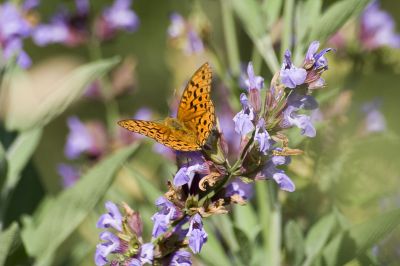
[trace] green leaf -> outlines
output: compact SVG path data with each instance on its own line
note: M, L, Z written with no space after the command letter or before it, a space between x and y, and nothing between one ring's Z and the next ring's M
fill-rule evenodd
M254 44L257 48L259 52L270 69L272 73L273 73L279 69L279 64L274 51L270 37L266 32L260 6L259 3L254 0L249 0L245 1L239 0L232 0L232 5L235 12L241 21L246 32L252 40Z
M4 231L0 233L0 266L5 265L6 260L8 255L13 248L14 247L19 244L20 239L19 238L19 230L18 223L14 222Z
M221 243L216 236L212 229L213 228L208 225L208 220L206 220L204 224L205 229L208 235L208 238L206 244L204 245L200 254L200 256L207 264L205 265L210 265L227 266L232 265L232 264L229 258L225 249L221 244Z
M24 72L19 72L14 75L8 90L7 109L5 113L5 125L8 130L26 130L33 127L42 127L66 110L68 106L80 97L88 85L93 81L106 73L120 61L116 58L97 61L79 67L72 71L64 78L55 83L52 90L38 100L36 95L31 94L33 99L28 102L33 106L20 106L21 103L20 98L25 92L22 90L30 89L29 84L33 82ZM26 85L28 86L21 86L21 82Z
M229 217L230 216L224 215L216 215L218 216L214 216L211 218L215 226L218 230L220 233L223 240L224 240L228 247L232 252L236 252L241 248L238 241L235 237L234 230L234 226L232 222Z
M285 245L290 253L291 254L293 255L293 265L300 265L300 264L304 257L304 239L302 231L299 225L296 221L292 220L291 220L286 224L285 231L285 240L286 244Z
M255 211L250 203L247 204L243 206L237 205L234 206L233 211L235 221L234 226L241 230L242 232L246 234L247 238L251 241L254 241L261 229L258 221L257 218Z
M140 188L143 192L143 194L147 199L149 202L154 203L158 197L162 196L164 193L160 190L152 183L142 174L137 170L130 166L127 166L127 168L138 183Z
M352 226L348 229L340 233L333 238L323 250L323 258L327 265L343 265L353 259L360 255L379 241L390 234L400 223L400 209L397 209L374 217L363 223Z
M312 26L310 34L308 43L315 40L319 40L322 44L324 42L333 34L338 30L352 17L358 16L370 1L371 0L344 0L332 4L326 12L318 19L318 23L314 23L313 28Z
M251 243L245 232L240 229L236 227L234 227L234 232L237 240L240 244L240 247L237 252L238 253L238 257L242 263L244 265L248 265L251 260L252 260L253 254L253 249L252 244L255 244L255 242Z
M8 169L8 162L7 160L5 151L2 144L0 142L0 191L1 193L4 184L6 180L6 177Z
M327 242L329 237L334 229L336 225L336 218L334 214L328 214L320 219L316 224L312 226L306 238L305 245L306 263L305 261L304 265L311 265L315 259L320 253Z
M272 0L274 1L268 0L264 0L261 6L264 16L262 17L265 17L267 21L267 26L270 30L279 17L283 2L282 0Z
M53 199L48 199L43 202L44 206L40 206L41 210L33 219L26 217L23 222L24 226L22 233L22 238L29 255L36 257L38 264L46 265L50 263L58 247L63 243L85 218L107 191L114 179L116 172L132 153L137 149L137 145L131 145L114 153L107 158L101 161L91 169L71 188L61 192L58 196Z
M20 177L20 173L24 168L32 156L41 138L42 132L42 128L36 128L31 130L20 133L14 141L7 151L6 155L8 163L8 168L7 177L4 189L6 194L15 187L18 182Z

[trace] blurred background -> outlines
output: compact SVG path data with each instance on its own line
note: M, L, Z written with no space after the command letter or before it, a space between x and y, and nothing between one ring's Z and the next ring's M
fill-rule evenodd
M381 0L366 8L368 1L249 1L261 13L258 20L233 0L173 1L63 1L42 0L39 4L34 1L2 1L0 8L1 82L0 97L1 187L1 229L5 230L17 222L22 235L21 240L2 253L4 265L30 265L45 253L48 265L93 265L93 256L99 232L95 225L105 201L126 202L134 209L140 211L145 224L145 237L149 238L152 227L150 217L155 212L154 199L166 191L166 181L172 178L176 170L173 152L149 139L124 131L116 123L119 119L130 118L156 120L173 115L185 84L195 70L205 62L210 62L214 71L213 96L219 119L228 121L225 135L233 131L229 121L240 109L239 96L242 91L240 78L249 61L253 62L256 73L264 78L267 90L274 72L279 70L285 48L293 50L296 65L301 64L311 38L321 41L321 48L331 47L337 50L328 54L329 70L324 73L327 86L313 92L321 107L311 114L318 130L316 138L301 138L296 128L289 131L290 147L305 150L302 156L294 156L286 171L296 185L294 193L280 192L279 265L398 265L400 250L399 214L395 212L400 206L400 109L399 104L400 50L400 1ZM210 220L208 233L215 232L215 237L205 245L205 251L195 258L195 265L263 265L257 259L258 250L268 233L261 227L264 213L268 217L268 209L263 210L257 195L263 188L255 188L253 198L247 206L235 206L232 214ZM115 175L99 170L97 179L109 176L93 203L60 242L54 243L54 250L44 252L27 246L34 245L39 235L34 223L45 216L49 201L59 203L59 195L70 189L93 168L107 160L111 155L133 145L139 145L115 162ZM335 251L336 260L326 261L326 247L333 249L335 237L350 228L361 228L374 234ZM239 248L241 240L237 235L229 235L237 228L252 227L258 228L245 247ZM256 45L258 32L252 25L259 22L271 42L267 53ZM338 25L324 24L331 17L325 15L336 7L343 8L347 3L349 12L331 13ZM387 212L391 216L385 221L375 220ZM267 59L270 53L276 54L277 62ZM316 33L308 37L307 32Z

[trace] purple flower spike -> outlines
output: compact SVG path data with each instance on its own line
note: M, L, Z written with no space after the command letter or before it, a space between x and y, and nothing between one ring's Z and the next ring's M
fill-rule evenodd
M60 164L57 166L57 170L58 174L62 177L62 183L64 188L67 188L72 186L79 178L81 174L80 174L79 170L70 165L64 164Z
M177 173L174 178L174 186L181 186L185 184L189 184L190 187L191 183L191 182L193 178L196 173L204 174L208 174L209 173L209 169L207 164L205 163L203 164L197 164L187 167L182 167Z
M303 114L299 114L295 113L300 109L292 106L288 106L284 112L284 117L283 124L285 124L285 127L289 127L294 125L301 129L301 134L310 137L315 137L316 135L316 131L313 125L309 116Z
M249 62L247 69L247 74L248 78L244 80L244 82L247 87L248 91L252 90L253 89L261 90L263 88L264 84L264 79L260 76L255 76L253 66L251 62Z
M207 234L203 228L202 220L200 215L199 214L195 214L191 219L188 232L187 235L189 238L189 246L194 253L198 253L200 252L203 245L207 240Z
M92 140L91 136L89 132L85 126L76 116L68 118L67 122L70 131L67 140L65 148L65 153L66 157L70 159L74 159L78 157L83 152L87 151L91 148L92 144Z
M367 49L371 49L370 50L378 48L382 46L388 46L394 48L400 48L400 35L395 32L396 23L390 14L380 9L378 1L373 1L364 11L361 18L361 24L360 37L362 45Z
M298 68L293 65L291 61L291 54L289 50L286 50L285 55L284 62L280 71L281 82L287 87L292 89L299 85L302 85L306 79L307 74L306 70L302 68Z
M281 170L273 174L273 178L278 185L279 185L280 189L290 192L296 191L295 190L295 186L291 179Z
M182 250L178 250L178 251L174 253L172 257L169 265L172 266L191 266L192 264L191 259L191 255L188 251Z
M103 13L103 17L106 24L111 30L125 30L131 32L135 31L139 25L139 19L135 12L130 9L132 1L130 0L116 0L112 6L106 9Z
M140 262L142 263L141 265L146 263L151 264L152 264L153 259L154 255L154 245L151 243L146 243L141 246L140 257Z
M122 230L122 216L117 206L113 202L109 201L105 203L105 208L107 209L108 213L101 215L97 223L97 227L100 228L109 228L110 226L121 232Z
M95 264L99 266L102 266L108 263L108 261L106 257L111 253L115 251L119 248L120 244L119 238L110 232L109 231L105 231L100 234L100 239L106 242L101 243L96 246L95 260Z
M258 143L259 144L260 152L264 153L266 155L271 146L270 140L271 140L270 136L265 128L265 122L263 118L259 120L259 121L256 128L255 139Z
M253 185L250 183L246 183L240 180L241 179L236 179L229 184L226 189L226 196L229 197L230 197L236 194L246 200L251 198L253 194Z
M248 104L248 100L245 94L241 94L240 99L241 102L243 107L242 111L236 114L233 120L235 124L235 131L243 137L253 130L255 129L254 125L252 121L254 120L254 113L252 109Z

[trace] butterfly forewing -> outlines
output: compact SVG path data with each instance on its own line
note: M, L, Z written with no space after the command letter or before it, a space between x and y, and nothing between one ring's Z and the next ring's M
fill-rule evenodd
M215 121L215 116L214 107L210 97L212 74L211 69L208 63L206 63L196 71L187 85L183 93L178 109L177 119L183 123L187 128L196 132L198 138L197 140L199 145L203 145L207 139Z

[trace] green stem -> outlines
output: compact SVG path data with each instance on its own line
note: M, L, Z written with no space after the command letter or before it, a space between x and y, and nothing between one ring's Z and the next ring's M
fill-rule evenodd
M276 185L272 182L268 182L267 186L268 186L269 203L270 209L270 213L269 230L270 228L268 239L268 254L270 255L268 258L269 262L268 265L275 266L279 266L281 261L280 255L281 249L281 208L280 203L277 196L277 190Z
M268 253L270 252L268 248L268 241L270 233L270 227L269 225L271 210L268 198L268 191L266 182L259 181L261 182L255 182L256 194L258 209L259 221L261 226L262 232L261 231L263 241L264 259L263 261L265 261L272 255Z
M281 56L283 56L286 49L291 49L292 38L293 32L293 16L294 4L294 0L285 0L284 11L284 24L283 22L284 27L283 31L281 49Z
M253 65L254 73L260 73L262 64L262 58L258 50L254 47L252 53L251 60Z
M228 61L230 69L235 77L240 76L240 56L238 47L237 43L237 39L234 19L233 16L232 7L230 1L221 0L221 11L224 35L226 47L227 49Z

